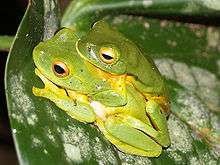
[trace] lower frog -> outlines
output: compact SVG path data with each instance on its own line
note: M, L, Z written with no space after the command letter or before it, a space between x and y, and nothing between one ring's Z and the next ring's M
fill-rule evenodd
M42 90L34 86L32 90L35 95L49 99L73 118L82 122L90 123L94 123L109 141L117 147L120 151L130 154L151 157L156 157L160 155L162 151L162 147L169 147L170 141L166 120L169 113L169 105L164 83L163 79L155 66L151 60L143 58L141 52L130 40L126 39L123 35L107 26L107 24L102 21L96 23L88 33L88 42L85 42L86 36L81 40L77 38L72 29L64 28L57 32L54 37L46 41L40 43L33 49L33 58L36 66L35 73L43 82L45 86ZM132 60L137 63L141 59L141 69L134 68L134 73L128 65L133 61L126 62L126 60L131 60L124 57L128 52L123 52L123 46L130 45L129 50L134 47ZM98 41L94 42L96 33L104 38L102 43L100 36L97 37ZM88 50L90 54L86 54L83 49ZM146 77L141 75L146 73ZM145 60L145 65L142 64ZM147 78L152 80L145 80Z

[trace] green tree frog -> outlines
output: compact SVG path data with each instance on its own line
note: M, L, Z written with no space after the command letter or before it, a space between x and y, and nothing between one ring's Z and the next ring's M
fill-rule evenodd
M41 89L36 87L32 89L34 95L46 98L52 101L61 109L74 119L87 123L94 123L109 141L117 148L123 152L136 155L151 157L156 157L160 155L162 151L162 147L169 147L170 141L166 120L169 113L169 104L164 81L159 72L151 60L149 60L142 50L120 33L112 29L104 21L98 21L85 36L80 39L75 35L73 30L66 28L60 30L49 40L40 43L33 49L33 59L36 67L35 73L44 83L45 87Z

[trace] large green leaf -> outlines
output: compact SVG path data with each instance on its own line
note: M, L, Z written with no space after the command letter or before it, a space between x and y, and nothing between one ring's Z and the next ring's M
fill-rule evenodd
M182 16L191 16L190 19L194 16L205 16L206 19L202 19L202 22L208 22L207 20L211 19L212 17L216 17L220 15L220 4L219 0L136 0L138 1L132 0L84 0L76 1L78 0L73 0L71 4L67 9L63 16L61 23L62 25L74 28L77 32L80 35L84 34L90 28L91 24L96 20L98 20L104 16L123 14L130 15L140 15L148 17L169 18L177 19ZM201 19L197 19L194 21L198 21Z
M207 16L212 17L219 16L220 5L218 0L196 0L192 1L186 0L151 0L135 1L121 0L117 1L107 0L88 0L72 1L65 13L60 25L76 29L78 36L84 35L94 21L104 18L114 28L119 30L145 50L154 60L162 74L166 77L171 99L171 114L168 120L168 124L171 141L171 146L167 149L157 158L148 158L124 154L113 147L94 126L79 122L71 118L49 101L43 98L35 97L31 91L32 85L42 86L41 82L34 74L34 67L32 59L32 49L39 42L52 36L59 26L59 12L56 1L44 0L32 0L29 6L19 29L8 60L6 74L6 90L9 114L13 134L18 156L21 164L137 164L220 164L220 61L220 28L211 26L148 18L156 15L161 17L169 15ZM197 17L192 18L191 22L197 22Z
M34 46L42 40L49 38L58 28L57 9L57 2L48 0L43 1L37 0L33 0L29 5L26 13L19 28L13 47L10 52L7 64L5 81L9 115L15 144L19 160L21 164L70 164L78 162L104 162L102 163L113 162L118 163L119 159L109 142L106 141L98 132L95 128L77 121L73 120L62 111L59 110L54 104L47 100L37 97L32 94L32 85L42 86L42 84L38 78L34 75L34 67L32 59L32 51Z

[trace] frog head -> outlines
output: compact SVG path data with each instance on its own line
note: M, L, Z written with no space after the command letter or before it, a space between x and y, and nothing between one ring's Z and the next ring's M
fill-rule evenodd
M129 40L120 33L117 31L109 27L109 25L103 21L97 21L93 26L91 30L83 37L77 42L77 50L80 55L84 58L103 70L113 74L122 74L127 73L127 70L128 66L131 67L136 65L137 63L137 53L139 53L137 48L136 45Z
M78 39L74 34L74 32L70 29L64 28L59 30L55 36L48 40L40 43L34 48L33 52L33 56L34 62L37 68L40 72L44 76L55 84L64 88L72 90L88 91L88 87L85 83L87 77L91 77L90 73L84 63L84 61L78 54L75 47L76 43Z

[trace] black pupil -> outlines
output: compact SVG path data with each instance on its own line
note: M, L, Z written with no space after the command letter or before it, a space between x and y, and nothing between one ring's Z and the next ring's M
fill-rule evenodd
M64 74L65 72L65 70L59 65L54 65L54 69L56 73L60 74Z
M103 57L107 60L112 60L113 58L113 57L106 54L102 54Z

